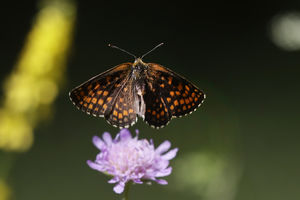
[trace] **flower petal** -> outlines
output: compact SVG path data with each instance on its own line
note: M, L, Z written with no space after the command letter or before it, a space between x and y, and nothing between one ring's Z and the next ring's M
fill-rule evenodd
M171 150L165 154L161 156L162 159L169 160L173 159L176 155L178 151L178 148L176 148Z
M128 129L124 128L120 131L120 139L121 141L125 141L132 138L131 134Z
M112 137L111 137L110 133L106 132L104 132L102 136L102 137L104 141L107 145L111 145L112 141Z
M106 146L105 144L100 137L96 136L94 136L93 139L93 143L99 150L103 150Z
M100 165L95 163L90 160L87 160L87 165L88 163L89 167L95 170L103 172L102 171L105 169Z
M169 184L168 183L166 180L162 179L159 179L155 180L158 184L165 185Z
M124 191L125 183L122 182L118 182L120 183L116 185L113 189L115 193L120 194Z
M155 176L158 177L162 177L170 175L172 171L172 167L169 167L169 168L156 172Z
M134 179L133 182L138 184L142 184L143 182L139 179Z
M160 161L155 164L155 167L158 169L164 169L168 167L169 163L169 162L170 161L166 160L161 159Z
M111 183L116 183L120 180L119 179L118 177L115 177L111 179L107 182L109 183L113 184Z
M163 143L158 146L155 152L158 154L161 154L167 151L168 151L168 150L171 146L171 145L170 141L164 141Z

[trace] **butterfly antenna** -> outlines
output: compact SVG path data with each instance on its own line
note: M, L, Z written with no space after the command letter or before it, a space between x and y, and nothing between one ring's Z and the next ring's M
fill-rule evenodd
M109 47L117 49L126 53L132 56L136 59L137 57L133 54L123 49L113 45L109 44L108 45Z
M161 43L159 44L149 51L142 56L141 55L141 59L156 49L164 44L165 43Z

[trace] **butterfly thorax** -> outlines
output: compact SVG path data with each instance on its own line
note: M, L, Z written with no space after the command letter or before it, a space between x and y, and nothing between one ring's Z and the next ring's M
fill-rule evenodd
M134 79L136 80L140 80L145 78L145 74L148 67L146 63L145 63L139 58L137 58L134 62L132 66L132 71L133 69L132 74Z
M145 84L146 72L148 67L146 63L145 63L139 58L137 58L134 62L132 66L132 74L131 76L133 84L132 84L134 88L133 95L135 100L134 101L134 109L136 113L140 116L144 118L145 108L145 104L143 98L143 96L145 92Z

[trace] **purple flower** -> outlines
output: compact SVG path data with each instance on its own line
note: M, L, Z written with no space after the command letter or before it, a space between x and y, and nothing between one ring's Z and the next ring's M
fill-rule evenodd
M172 169L169 165L169 160L173 159L176 155L178 148L173 149L169 151L171 144L169 141L165 141L155 149L153 142L145 139L139 140L137 135L134 139L128 129L122 129L116 136L114 140L108 132L103 133L102 139L97 136L93 136L93 143L101 152L96 157L95 162L88 160L87 163L91 168L112 176L114 177L107 182L116 184L114 191L119 194L123 192L125 185L128 181L132 181L141 185L143 180L151 180L163 185L167 184L167 181L163 179L155 179L158 177L162 177L170 175Z

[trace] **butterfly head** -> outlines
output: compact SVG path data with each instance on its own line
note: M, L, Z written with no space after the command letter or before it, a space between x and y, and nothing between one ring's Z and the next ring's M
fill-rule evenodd
M142 69L146 67L148 65L144 62L143 62L141 58L136 58L133 64L133 68L136 69Z
M142 56L137 58L135 55L134 58L135 56L135 60L133 64L133 67L138 69L142 69L142 70L147 68L147 64L142 61L143 58L147 55L153 51L157 48L163 45L163 43L160 43L160 44L156 46L149 51L147 52L143 55Z
M113 45L109 44L108 46L119 50L124 52L134 57L135 59L133 66L135 67L135 66L139 67L137 66L146 66L146 63L145 63L141 60L147 55L153 51L157 48L163 45L165 43L160 43L149 51L144 54L140 57L138 57L131 53L123 49Z

